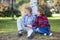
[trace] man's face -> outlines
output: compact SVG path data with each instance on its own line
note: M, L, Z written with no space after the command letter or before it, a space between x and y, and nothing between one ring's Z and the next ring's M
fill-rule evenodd
M25 10L25 14L29 15L30 14L30 10Z

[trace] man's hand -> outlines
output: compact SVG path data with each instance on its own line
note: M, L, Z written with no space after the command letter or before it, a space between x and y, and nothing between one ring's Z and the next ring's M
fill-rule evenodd
M27 25L28 28L32 29L32 25Z
M39 29L38 27L36 30L36 33Z

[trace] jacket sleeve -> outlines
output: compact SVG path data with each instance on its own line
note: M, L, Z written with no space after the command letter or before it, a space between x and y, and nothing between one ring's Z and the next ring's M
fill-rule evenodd
M46 25L50 26L50 25L46 16L44 16L44 25Z
M36 17L34 15L33 18L33 22L31 23L34 23L36 21ZM34 24L32 24L32 25L33 25Z
M22 18L22 21L23 25L26 25L25 20L25 14Z
M37 17L35 21L32 26L32 27L36 27L37 25Z

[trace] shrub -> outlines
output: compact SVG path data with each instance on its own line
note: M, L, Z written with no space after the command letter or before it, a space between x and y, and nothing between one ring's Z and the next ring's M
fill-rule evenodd
M49 17L53 16L52 15L52 12L50 12L50 8L46 6L40 6L44 11L46 16Z
M1 14L5 15L1 17L11 17L12 13L13 10L13 15L17 15L15 16L17 17L21 16L21 12L19 10L15 9L11 10L11 8L9 6L8 9L1 12Z

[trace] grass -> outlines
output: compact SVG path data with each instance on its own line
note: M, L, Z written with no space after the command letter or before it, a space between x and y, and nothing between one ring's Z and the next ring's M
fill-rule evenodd
M8 17L4 18L0 17L0 33L12 33L17 32L17 29L16 20L12 21L10 17ZM53 31L60 32L60 17L48 17L51 27L51 31Z
M60 19L49 19L49 20L51 27L51 31L53 31L60 32Z
M4 33L13 32L17 32L17 30L16 21L13 21L9 19L10 20L0 20L0 33Z

